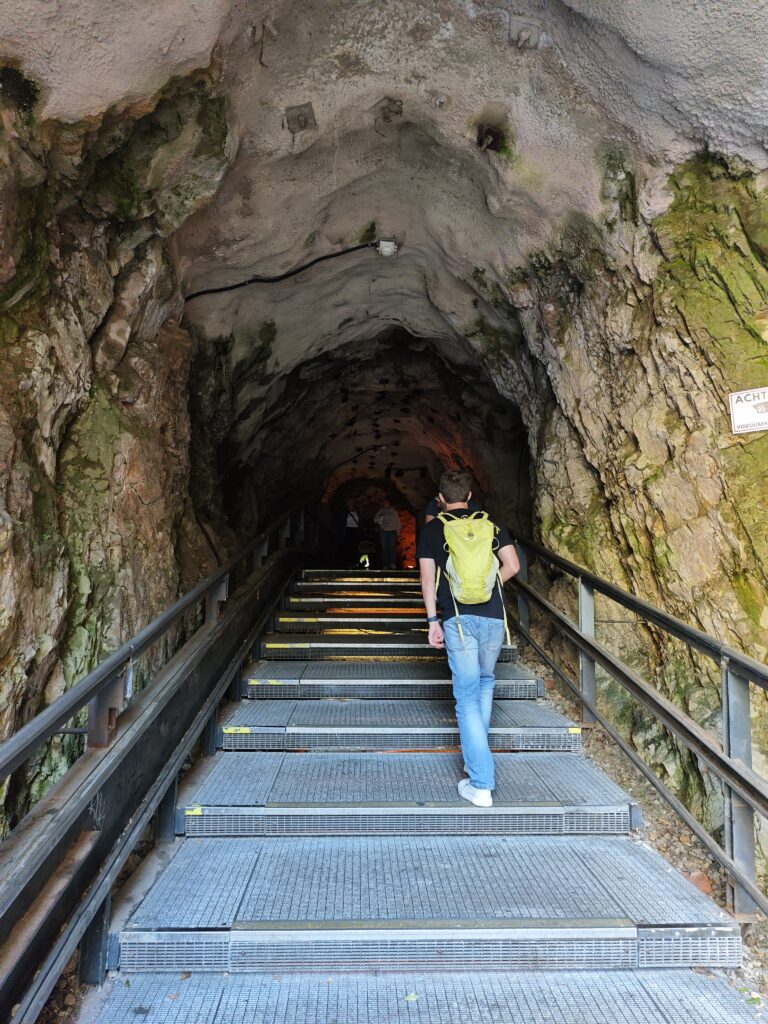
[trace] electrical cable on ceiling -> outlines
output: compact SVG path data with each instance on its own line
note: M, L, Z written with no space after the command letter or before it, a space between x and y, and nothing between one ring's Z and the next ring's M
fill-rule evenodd
M399 247L395 239L380 239L375 241L361 243L353 246L317 257L310 261L277 275L272 276L256 275L242 281L227 285L202 289L185 296L184 301L188 302L201 296L227 292L242 288L255 283L277 283L294 276L320 263L354 252L375 247L381 256L395 256Z

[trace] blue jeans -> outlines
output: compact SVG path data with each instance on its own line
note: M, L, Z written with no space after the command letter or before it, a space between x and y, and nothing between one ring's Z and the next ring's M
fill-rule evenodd
M495 681L494 669L505 637L504 620L474 615L461 615L464 640L460 636L456 617L450 618L443 625L447 654L453 680L453 690L462 749L471 784L477 788L491 790L495 788L494 764L488 741Z

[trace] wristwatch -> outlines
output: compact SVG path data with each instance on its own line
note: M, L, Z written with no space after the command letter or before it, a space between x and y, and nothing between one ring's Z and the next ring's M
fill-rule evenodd
M436 616L427 617L426 621L429 623L434 623L439 621L439 616L435 615Z

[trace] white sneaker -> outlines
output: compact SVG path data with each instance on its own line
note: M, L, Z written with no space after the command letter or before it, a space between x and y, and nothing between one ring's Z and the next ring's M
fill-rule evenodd
M461 797L476 806L481 807L491 807L493 803L492 795L490 789L483 789L475 788L468 779L462 779L458 784L458 792Z

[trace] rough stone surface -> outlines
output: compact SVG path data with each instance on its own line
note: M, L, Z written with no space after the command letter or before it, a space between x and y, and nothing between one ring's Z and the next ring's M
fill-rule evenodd
M10 734L178 596L179 588L210 568L210 559L193 516L189 490L190 435L187 385L195 343L186 330L167 321L180 310L176 277L163 236L215 189L227 163L226 126L222 133L212 79L197 74L185 88L175 82L168 94L147 98L140 118L106 116L99 127L41 129L24 102L23 80L11 79L0 135L0 183L6 227L0 260L6 270L0 292L0 665L0 735ZM193 95L193 113L215 110L216 127L200 155L198 142L188 147L184 161L145 177L141 195L148 208L115 217L91 185L114 186L118 161L127 146L133 170L142 166L132 142L167 124L174 102L186 110ZM5 786L0 828L13 823L77 753L79 739L67 736L50 744ZM177 208L157 199L190 180L190 186Z
M0 52L18 62L27 76L40 83L43 92L40 117L70 122L100 117L107 108L144 102L174 75L180 76L206 64L231 4L226 0L168 0L149 6L141 0L129 0L116 6L96 0L65 0L51 5L43 0L22 0L4 6L0 37Z

